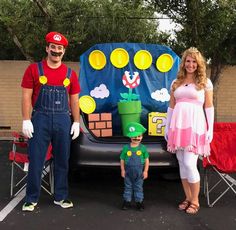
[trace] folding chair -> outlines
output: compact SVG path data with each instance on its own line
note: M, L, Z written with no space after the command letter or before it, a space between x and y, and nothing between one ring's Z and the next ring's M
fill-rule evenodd
M10 195L11 197L15 196L21 192L26 186L26 179L28 172L28 167L29 161L27 151L28 144L27 141L29 140L19 133L15 132L12 133L13 137L13 140L12 149L9 153L9 159L11 162L11 168L10 191ZM53 146L49 145L42 174L42 181L41 185L42 189L48 193L50 195L52 195L54 190L53 171L53 164L52 147Z
M213 140L211 144L211 156L203 158L204 176L204 193L207 199L207 203L209 207L213 207L215 203L219 201L226 193L227 191L231 190L236 196L236 182L235 178L236 172L236 123L214 123L214 136Z

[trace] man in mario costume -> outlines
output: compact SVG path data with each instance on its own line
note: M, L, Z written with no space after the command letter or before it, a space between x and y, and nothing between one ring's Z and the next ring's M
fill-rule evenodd
M24 135L29 138L28 144L29 164L29 168L27 180L26 195L25 203L22 208L23 211L33 211L38 201L40 194L42 172L48 147L51 143L53 152L54 172L54 204L58 205L63 208L69 208L73 207L73 203L68 198L68 169L71 139L73 140L78 137L80 132L78 95L80 91L80 87L76 73L61 62L69 42L65 36L57 32L50 32L45 36L46 44L46 49L47 57L43 60L39 62L30 64L24 74L21 85L22 87L22 107L23 125L22 130ZM71 124L71 119L74 122Z

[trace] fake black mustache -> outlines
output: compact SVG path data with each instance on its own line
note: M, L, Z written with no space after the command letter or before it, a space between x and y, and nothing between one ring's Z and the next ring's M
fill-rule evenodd
M133 141L140 141L142 139L133 138Z
M61 52L58 52L50 51L51 55L54 56L60 56L64 53Z

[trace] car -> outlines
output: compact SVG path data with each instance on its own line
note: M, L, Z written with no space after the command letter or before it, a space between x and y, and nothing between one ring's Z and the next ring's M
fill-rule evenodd
M70 170L74 171L78 169L82 166L101 167L119 167L120 162L119 157L122 147L130 141L125 135L124 128L127 122L132 121L137 121L143 124L147 131L144 135L142 142L147 148L150 155L150 167L169 168L177 168L178 164L175 155L170 153L166 149L166 143L163 134L166 116L156 118L155 122L161 122L153 125L160 126L163 135L150 134L149 128L149 117L152 112L157 112L162 114L166 114L170 96L168 92L170 88L171 83L176 76L180 60L178 56L168 47L154 44L132 43L107 43L93 46L80 56L80 67L79 80L81 87L81 91L79 100L81 116L81 132L79 137L71 142ZM97 135L91 128L89 122L91 115L107 113L111 115L112 130L110 135ZM127 114L122 118L120 111L124 112L129 112L133 110L131 107L131 101L134 101L139 111L137 116L127 119ZM128 107L120 109L124 102L127 102Z
M129 139L121 135L113 137L97 137L88 129L86 115L82 113L81 116L81 132L79 137L71 143L70 170L74 171L78 170L81 166L104 167L119 167L120 163L119 156L122 149L123 145L128 143ZM162 137L151 137L144 133L144 135L142 143L146 146L148 151L150 155L150 167L157 167L165 169L172 168L177 168L178 164L175 155L170 153L166 149L166 140Z

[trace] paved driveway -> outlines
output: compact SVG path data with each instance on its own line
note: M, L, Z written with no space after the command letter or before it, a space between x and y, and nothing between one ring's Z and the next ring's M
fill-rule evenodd
M81 169L81 175L70 180L70 198L73 200L75 208L68 210L64 210L54 205L52 198L43 191L38 205L33 213L26 213L21 211L22 201L0 222L0 229L9 230L48 229L67 230L71 229L90 230L114 230L118 229L127 230L137 229L158 230L183 230L181 229L194 230L231 230L236 229L236 199L231 191L212 208L207 208L205 196L201 195L201 208L199 213L195 216L191 216L177 210L177 203L183 199L183 194L180 181L167 179L171 175L167 175L157 170L151 170L150 177L145 183L144 189L145 193L145 212L140 212L133 209L126 211L121 210L123 183L118 170L107 170ZM9 194L10 166L6 156L11 146L9 142L5 141L0 141L0 177L1 181L0 192L0 217L3 216L4 207L11 201Z

